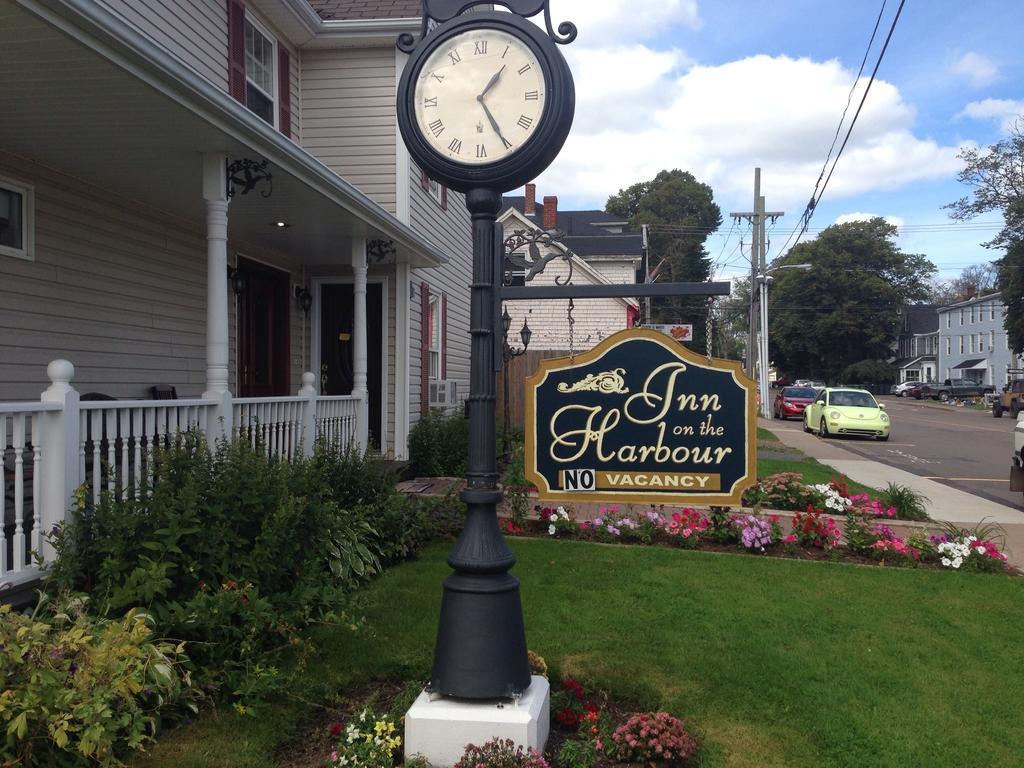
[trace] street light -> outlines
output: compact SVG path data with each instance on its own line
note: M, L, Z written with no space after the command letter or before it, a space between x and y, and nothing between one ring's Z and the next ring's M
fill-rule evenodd
M767 269L765 273L757 276L760 312L760 327L759 352L760 363L759 372L759 388L761 403L761 417L766 418L771 418L771 406L769 402L770 393L768 377L768 287L774 278L768 273L783 269L797 269L806 270L811 268L812 264L802 263L800 264L783 264Z

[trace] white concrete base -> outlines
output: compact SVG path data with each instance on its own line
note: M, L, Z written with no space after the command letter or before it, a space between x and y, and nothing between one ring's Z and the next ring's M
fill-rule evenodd
M517 744L543 752L548 737L550 722L550 689L548 681L544 677L533 675L528 689L518 701L500 700L474 702L436 696L432 699L426 692L422 692L406 714L404 747L406 760L415 755L423 756L431 766L444 767L453 766L461 757L467 744L481 745L495 737L511 739Z

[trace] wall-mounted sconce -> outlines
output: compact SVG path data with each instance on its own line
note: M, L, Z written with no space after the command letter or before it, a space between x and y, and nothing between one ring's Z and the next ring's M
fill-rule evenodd
M293 292L304 314L308 315L310 311L313 301L312 293L305 286L295 286Z
M236 296L240 294L244 290L245 282L244 276L238 267L233 267L229 265L227 268L228 280L233 291Z

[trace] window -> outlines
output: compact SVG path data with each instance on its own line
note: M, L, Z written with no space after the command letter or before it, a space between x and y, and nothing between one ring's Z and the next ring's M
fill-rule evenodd
M985 333L980 333L978 341L978 352L985 352Z
M970 322L972 325L975 321L975 307L976 306L972 305L970 311Z
M964 326L965 313L964 309L961 309L960 312L959 322L960 326Z
M951 327L951 315L950 313L946 313L946 327L949 328Z
M974 353L975 349L975 334L970 334L968 343L969 345L969 353Z
M962 354L964 353L964 337L965 336L961 335L957 338L959 338L959 353Z
M990 329L989 333L988 348L990 352L995 350L995 331Z
M994 302L989 305L989 319L994 321L995 317L995 304Z
M274 38L263 31L248 15L245 21L245 55L246 105L252 112L271 125L275 125L275 43Z
M946 353L947 355L951 354L951 337L946 337Z
M441 295L431 294L429 302L429 345L428 349L429 365L429 378L433 380L439 380L441 376L442 319L441 312Z
M913 369L909 369L905 372L906 374L906 381L920 381L920 371Z
M28 260L32 260L34 256L33 239L34 192L32 186L18 183L0 178L0 254Z

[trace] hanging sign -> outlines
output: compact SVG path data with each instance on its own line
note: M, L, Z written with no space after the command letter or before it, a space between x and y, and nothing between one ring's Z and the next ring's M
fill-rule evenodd
M621 330L579 357L542 360L537 371L526 379L525 471L527 480L536 486L541 498L586 501L739 505L743 491L756 482L756 383L745 375L739 362L700 357L662 333L647 328Z
M692 341L693 337L693 328L692 324L655 324L648 327L666 334L678 341Z

